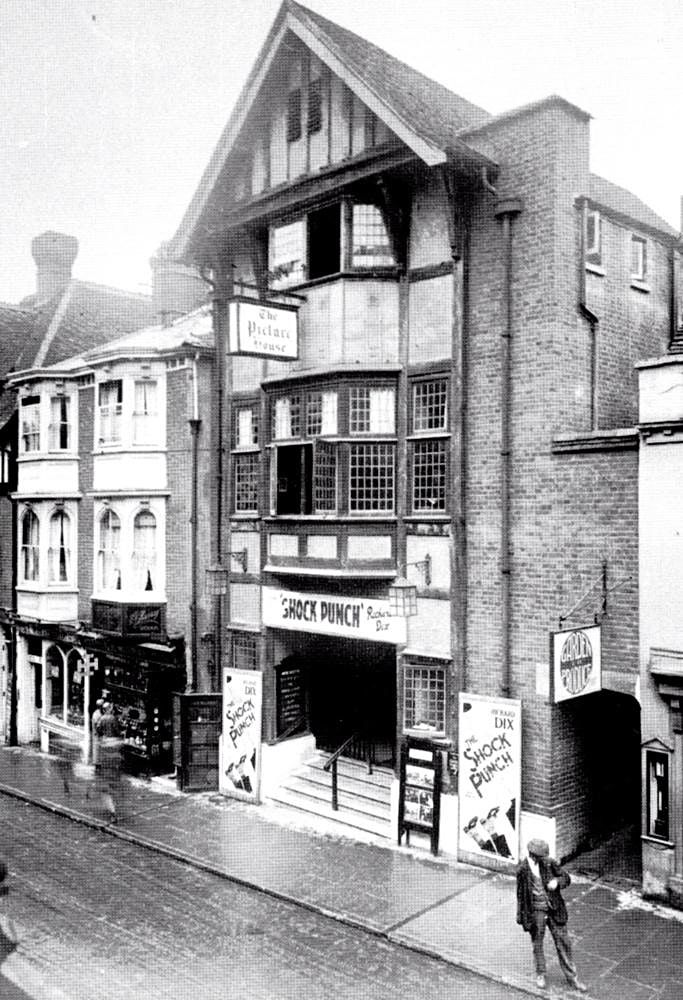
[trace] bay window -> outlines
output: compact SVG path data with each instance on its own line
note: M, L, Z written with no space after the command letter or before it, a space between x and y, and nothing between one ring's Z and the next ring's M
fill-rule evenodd
M49 526L48 570L50 583L63 583L69 581L71 574L71 520L63 510L57 510L51 516Z
M98 574L98 581L100 588L106 590L121 590L121 567L120 554L121 522L117 514L108 509L102 515L99 521Z
M20 439L23 452L32 452L40 450L40 396L26 396L21 400L20 409Z
M133 527L133 573L134 587L138 590L151 591L155 589L156 564L156 555L157 543L156 539L157 529L156 519L150 510L141 510L135 517Z
M21 528L21 576L23 581L38 581L40 568L39 552L40 546L40 525L38 517L32 509L27 509L22 517Z
M133 439L133 444L146 445L158 443L159 422L158 417L158 404L157 381L150 379L142 379L134 383Z
M392 514L395 506L395 441L385 440L395 434L395 390L393 386L352 385L332 390L323 388L299 389L271 400L272 426L271 483L272 511L275 515ZM376 441L367 440L371 435L385 439ZM366 439L354 441L352 436L362 436Z
M122 379L99 383L98 389L99 431L99 444L115 444L121 442L122 422L123 387Z
M71 446L71 421L70 416L71 402L70 397L63 395L51 397L50 404L50 422L48 430L49 451L60 451L69 450Z

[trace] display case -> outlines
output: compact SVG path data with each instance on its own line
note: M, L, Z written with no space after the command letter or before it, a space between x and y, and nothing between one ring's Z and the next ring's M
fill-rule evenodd
M185 687L185 668L177 662L172 663L145 657L129 660L106 654L103 665L103 686L113 704L122 729L124 767L131 773L161 774L173 770L173 693Z

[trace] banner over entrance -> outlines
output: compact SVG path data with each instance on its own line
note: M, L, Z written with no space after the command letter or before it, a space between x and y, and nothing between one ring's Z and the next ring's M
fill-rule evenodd
M495 857L512 863L519 860L519 828L521 785L521 704L519 700L487 697L460 692L459 698L459 850L488 858Z
M363 639L381 642L406 644L406 620L392 613L388 600L341 596L286 590L265 586L262 591L262 617L265 625L276 628Z

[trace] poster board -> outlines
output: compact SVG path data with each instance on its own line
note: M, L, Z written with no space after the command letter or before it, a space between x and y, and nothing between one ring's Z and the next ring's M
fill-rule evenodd
M521 802L521 704L519 700L483 696L460 692L459 699L459 777L458 783L459 811L458 852L515 863L519 860L519 834Z
M402 744L400 774L398 829L398 842L400 846L404 835L408 846L410 842L410 832L414 831L430 837L431 853L437 856L439 839L442 750L431 741L409 738Z
M262 675L259 671L226 668L223 673L222 692L223 697L222 712L222 729L220 742L219 790L229 796L252 802L259 802L261 763Z

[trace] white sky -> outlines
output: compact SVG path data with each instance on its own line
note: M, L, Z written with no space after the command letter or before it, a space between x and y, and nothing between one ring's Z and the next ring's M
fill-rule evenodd
M29 248L33 235L52 228L75 235L81 243L74 276L135 290L149 289L149 260L161 241L173 235L280 4L277 0L0 0L0 301L17 301L34 290L34 267ZM592 114L591 169L636 193L675 228L680 226L680 197L683 192L683 1L675 0L428 0L308 0L307 6L363 36L487 110L497 113L557 92Z

